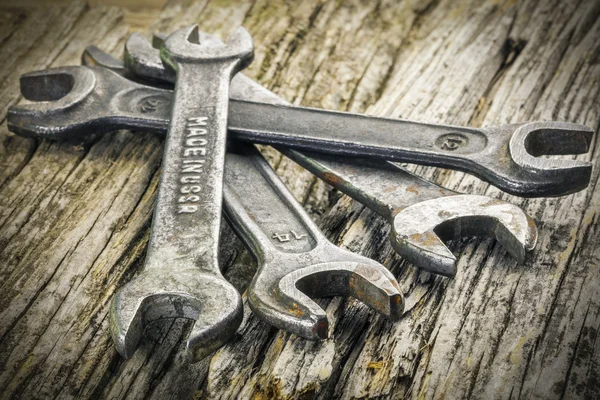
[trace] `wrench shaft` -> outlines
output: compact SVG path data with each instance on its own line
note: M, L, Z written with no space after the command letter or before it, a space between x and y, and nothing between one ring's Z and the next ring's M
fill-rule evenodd
M296 202L270 167L254 147L250 145L240 145L237 150L227 153L225 175L226 188L224 193L226 212L227 217L237 230L243 233L242 237L257 259L262 262L267 258L272 257L275 252L292 253L306 253L315 248L318 240L322 238L322 234L314 227L312 222L302 208L298 206Z
M195 265L210 269L219 267L207 260L216 260L218 252L218 238L220 226L221 206L221 197L223 182L223 166L225 153L226 129L225 123L228 104L226 96L214 96L214 93L227 93L229 82L227 73L214 70L220 66L213 64L182 65L178 72L178 81L182 82L174 93L175 99L163 157L163 167L148 253L149 268L153 266L152 260L159 260L161 265L165 262L164 257L176 259L178 264L183 259L191 260ZM207 91L205 86L195 85L193 77L201 74L208 76L223 76L222 80L215 83L216 91Z
M399 212L412 205L428 200L456 194L456 193L436 185L417 176L392 163L379 160L361 160L353 163L341 158L319 154L305 154L291 149L277 148L284 154L332 186L363 204L391 222Z

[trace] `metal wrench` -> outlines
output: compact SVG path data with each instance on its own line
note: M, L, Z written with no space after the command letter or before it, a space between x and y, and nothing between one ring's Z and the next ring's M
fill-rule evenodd
M269 104L260 101L247 86L237 85L234 76L228 123L228 129L234 138L251 142L278 145L304 150L358 157L366 157L417 163L463 170L490 182L506 192L527 197L556 196L572 193L587 187L591 174L592 164L581 160L553 159L539 157L543 155L555 155L587 152L594 132L586 126L564 122L534 122L479 129L419 123L407 120L379 118L356 114L290 106L281 102ZM173 79L160 63L158 52L140 37L133 35L127 43L129 67L156 79ZM9 122L12 131L26 135L28 131L47 131L55 137L61 133L59 119L44 127L42 122L33 127L28 115L22 120L15 114ZM100 115L96 118L103 118L109 130L111 115ZM116 86L114 96L119 97L127 95ZM78 136L81 132L70 126L67 132ZM150 124L147 129L161 130L149 120Z
M447 276L454 276L456 272L456 258L443 243L438 235L445 239L467 235L487 235L495 237L518 262L523 262L527 252L534 248L537 238L537 230L533 221L523 210L512 204L485 196L461 195L438 186L411 174L399 166L380 160L353 162L342 158L303 154L294 150L280 148L281 151L327 182L376 211L392 224L391 242L395 250L409 261L429 271ZM280 104L284 101L240 73L232 81L232 96L264 102ZM133 67L131 52L126 52L126 58L130 60L129 65ZM156 66L147 66L144 71L155 70ZM137 57L137 62L143 61L148 55ZM165 78L165 74L160 75L158 70L153 76ZM134 47L149 48L138 44Z
M231 76L251 62L253 55L252 37L242 28L236 30L226 45L212 46L199 42L197 26L174 32L164 43L160 56L175 70L177 75L170 122L165 147L162 169L150 239L143 271L132 281L119 290L113 299L111 311L111 330L118 351L127 358L134 352L144 327L149 321L169 317L185 317L197 320L188 339L188 353L193 361L199 361L221 346L234 334L242 320L243 312L241 297L237 291L221 274L218 261L218 241L220 229L224 161L227 126L228 92Z
M236 134L234 138L253 142L291 147L301 150L350 156L375 158L436 166L465 171L489 182L509 193L527 197L557 196L576 192L586 187L591 175L592 163L576 160L539 158L542 155L556 155L586 153L594 132L584 125L563 122L533 122L478 129L453 126L420 123L407 120L377 118L364 115L293 106L279 102L263 102L245 93L232 88L232 110L228 128ZM124 60L127 67L139 76L164 81L172 81L172 75L160 65L157 52L140 34L132 34L126 43ZM164 38L155 34L153 44L158 46ZM233 87L238 86L234 77Z
M235 230L257 260L259 268L247 291L250 308L262 319L277 327L310 339L323 339L328 337L329 325L325 311L309 298L339 295L350 295L362 301L391 320L400 319L403 309L403 300L397 283L392 274L379 263L335 246L325 237L268 164L251 144L239 144L237 150L227 155L224 197L225 215Z
M309 298L318 296L351 295L392 320L399 319L403 309L403 300L396 281L392 274L380 264L367 258L336 247L326 239L253 146L239 145L226 158L224 197L225 214L257 261L259 268L248 292L250 306L259 317L280 328L310 339L327 337L329 324L325 312ZM108 128L95 118L98 113L113 116L109 119L112 129L142 128L152 124L146 120L156 118L155 114L168 116L169 103L160 100L164 91L145 89L102 68L66 67L24 75L21 80L22 91L26 96L36 89L35 98L40 102L28 105L24 111L34 119L45 120L59 118L63 125L86 126L79 139L104 131ZM125 73L115 60L94 50L84 55L84 62L103 62L120 73ZM78 90L64 92L60 85L65 76L70 76L74 82L87 82L91 87L75 84ZM125 96L112 99L110 87L116 85L125 89ZM116 103L122 106L129 105L129 112L120 112L110 107ZM65 103L78 104L67 111L60 106ZM42 136L54 139L51 132L45 131ZM161 127L164 133L169 122L165 120ZM54 98L59 91L62 97L58 101ZM136 97L142 93L147 97Z

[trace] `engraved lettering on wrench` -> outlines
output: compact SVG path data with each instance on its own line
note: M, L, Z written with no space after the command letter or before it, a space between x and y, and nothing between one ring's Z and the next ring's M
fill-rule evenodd
M150 97L143 100L140 107L140 111L145 114L150 113L154 113L162 106L166 103L164 99L159 98L155 97Z
M281 234L277 233L273 233L272 239L277 239L281 242L288 242L291 240L290 235L289 233L285 233ZM290 231L290 232L295 240L299 240L307 238L307 234L299 234L293 230Z
M464 147L468 144L468 139L466 136L456 133L449 133L451 134L446 134L439 137L436 141L436 145L443 150L452 151L458 150L459 148Z
M191 117L187 119L186 130L183 147L183 159L180 168L180 183L179 192L183 195L178 198L178 214L187 213L195 213L198 209L198 205L193 203L200 202L200 197L195 194L201 192L202 174L205 161L206 151L207 139L204 137L207 133L207 129L204 128L207 124L208 117Z

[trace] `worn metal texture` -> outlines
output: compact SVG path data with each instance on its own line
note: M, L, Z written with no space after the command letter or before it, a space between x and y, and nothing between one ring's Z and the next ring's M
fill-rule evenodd
M118 351L127 358L133 354L146 324L159 319L173 317L184 317L196 320L187 341L188 353L192 361L200 361L230 339L241 322L243 314L242 300L238 292L220 273L218 257L224 163L227 131L228 89L232 75L249 64L252 59L253 49L251 38L242 27L237 30L226 45L211 48L197 41L197 25L174 32L162 46L162 58L175 70L177 75L163 160L163 165L149 243L144 268L138 276L118 291L113 300L111 311L111 331Z
M456 274L456 258L441 240L457 239L463 236L477 235L494 237L516 259L522 264L525 260L526 254L534 248L537 240L537 229L533 220L519 207L508 202L479 195L459 194L429 182L408 172L401 167L385 161L363 160L356 165L339 158L316 154L307 155L290 149L279 149L286 155L332 186L365 205L386 219L392 227L390 241L395 250L406 259L428 271L452 277Z

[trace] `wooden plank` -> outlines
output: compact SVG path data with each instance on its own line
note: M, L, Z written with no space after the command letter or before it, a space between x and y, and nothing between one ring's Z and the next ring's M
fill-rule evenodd
M524 265L518 265L492 240L466 238L452 245L459 256L459 274L452 280L422 272L395 255L388 242L389 227L375 214L331 189L270 148L263 151L285 182L335 243L383 262L398 278L408 303L403 319L393 325L354 300L338 298L319 300L332 321L330 340L310 342L279 331L258 320L246 306L245 319L234 340L208 360L190 366L180 353L190 324L185 320L165 321L150 327L134 357L124 361L114 350L108 332L108 306L115 290L133 277L143 261L161 157L162 140L142 132L116 132L80 145L22 139L7 132L5 121L0 127L0 390L2 397L219 398L403 398L595 398L600 396L600 348L596 345L600 319L600 274L598 173L595 169L589 189L556 199L522 199L505 194L469 175L434 168L410 166L417 173L455 190L501 197L524 207L535 218L540 230L539 246ZM167 32L194 22L224 38L241 23L252 32L257 58L246 73L294 104L453 124L489 125L536 119L556 119L583 123L598 130L600 118L600 5L594 0L570 2L442 0L415 4L411 2L310 1L293 3L249 1L169 2L162 9L126 12L116 7L88 7L84 1L71 2L68 6L8 10L0 18L0 50L7 61L0 75L0 122L9 106L19 100L18 75L24 71L77 63L84 46L94 43L119 57L127 33L135 29ZM256 266L230 229L223 224L221 262L227 277L243 292ZM597 160L596 140L590 153L577 158Z

